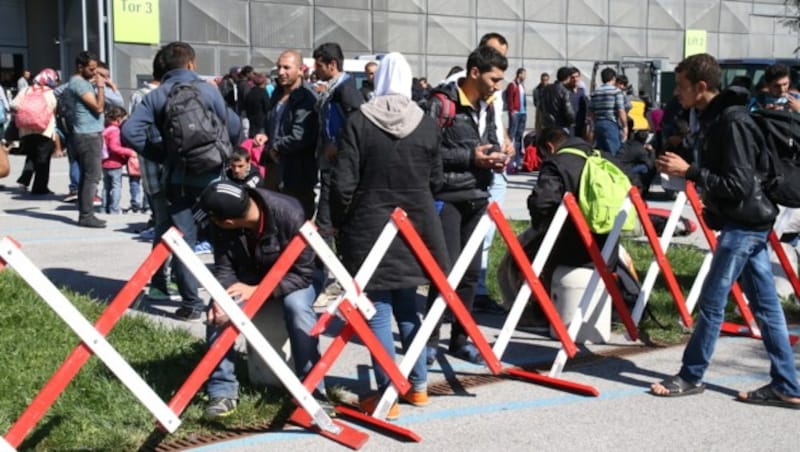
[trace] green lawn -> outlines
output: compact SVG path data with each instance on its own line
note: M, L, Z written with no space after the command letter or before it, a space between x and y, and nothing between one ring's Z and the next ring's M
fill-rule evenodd
M139 448L154 430L154 419L100 361L92 357L23 444L22 450L133 450ZM77 337L33 291L12 270L0 271L0 330L5 333L0 338L0 431L3 435L78 342ZM166 402L175 392L198 362L204 351L204 343L186 332L167 328L143 316L127 316L121 320L109 336L109 341ZM175 435L167 437L167 441L195 433L261 424L273 418L288 398L283 391L265 392L250 385L247 379L246 361L241 359L238 371L242 385L239 410L221 423L206 423L200 419L203 403L192 403L182 417L183 424ZM655 315L668 328L663 330L646 317L642 324L642 337L658 343L678 343L687 337L677 323L678 313L660 278L651 297L650 305ZM673 245L668 253L684 292L687 293L701 260L701 252L691 247ZM642 278L652 258L651 252L645 243L627 239L622 242L633 256ZM85 296L66 291L66 295L91 322L103 311L103 306ZM489 274L492 275L506 248L497 234L490 256ZM495 277L487 280L491 295L499 299ZM786 308L791 319L798 319L798 305L792 304ZM518 233L527 225L523 222L512 222Z

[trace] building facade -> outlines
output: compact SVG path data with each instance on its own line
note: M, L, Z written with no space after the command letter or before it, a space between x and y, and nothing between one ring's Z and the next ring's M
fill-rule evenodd
M443 78L451 66L462 65L482 34L493 30L509 38L510 75L517 66L528 69L531 89L539 72L551 72L567 62L589 74L594 61L626 58L663 60L666 70L683 58L685 30L705 30L707 38L706 51L720 58L743 57L792 57L799 44L797 33L782 24L782 19L797 13L782 0L733 1L727 0L283 0L151 0L144 2L158 7L159 43L181 40L191 43L198 53L198 72L210 75L224 73L230 66L250 64L261 70L271 68L281 50L298 47L307 56L317 44L329 41L341 43L347 57L399 51L407 57L415 73L435 83ZM0 0L0 81L7 86L25 66L34 72L49 65L72 73L74 56L86 45L111 63L114 78L123 89L132 90L151 72L151 61L158 44L133 44L114 41L114 8L122 3L110 0Z

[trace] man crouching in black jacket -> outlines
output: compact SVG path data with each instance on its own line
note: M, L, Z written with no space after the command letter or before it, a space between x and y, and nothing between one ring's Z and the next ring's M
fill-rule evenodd
M214 275L234 300L246 301L251 297L260 281L272 267L305 221L304 212L297 199L260 188L250 189L228 181L217 181L204 190L198 202L198 208L206 213L212 224L212 239L214 251ZM270 296L282 301L296 373L302 380L320 358L318 338L308 335L317 319L312 307L316 295L311 283L314 267L314 253L308 246L294 263ZM235 410L238 398L238 383L234 373L235 351L232 347L207 382L206 390L210 399L204 415L207 419L214 419L228 415ZM229 320L217 303L213 303L208 313L209 329L207 335L212 342L218 332L218 327ZM320 398L324 392L322 382L314 395Z
M742 402L800 409L800 386L797 381L795 362L782 309L776 293L767 246L767 238L778 209L764 194L761 185L764 138L742 103L742 97L730 90L719 93L721 70L715 59L706 53L688 57L676 67L676 89L681 106L698 110L701 129L699 147L702 166L690 165L677 155L667 152L656 161L659 171L695 182L702 189L705 208L703 215L710 227L721 230L708 274L700 296L699 315L694 331L683 355L683 364L678 374L650 386L653 395L669 397L697 394L704 390L703 376L709 365L720 330L730 289L735 280L739 279L760 326L764 344L771 362L771 383L754 391L738 393L737 399Z

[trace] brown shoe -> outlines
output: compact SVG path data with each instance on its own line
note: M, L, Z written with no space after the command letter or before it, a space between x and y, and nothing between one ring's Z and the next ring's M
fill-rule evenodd
M410 390L407 394L401 396L400 399L405 402L415 406L422 407L429 405L429 399L428 395L427 390L423 390L419 391Z
M375 394L362 399L359 403L360 408L367 413L371 415L375 410L381 394ZM399 419L400 415L400 411L398 403L394 402L386 416L386 420L395 420Z

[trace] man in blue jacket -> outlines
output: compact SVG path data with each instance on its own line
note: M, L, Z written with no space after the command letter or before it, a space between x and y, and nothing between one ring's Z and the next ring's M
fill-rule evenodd
M165 190L171 224L180 229L190 247L194 247L197 237L197 228L193 218L192 209L203 189L220 176L222 168L198 174L172 167L162 140L167 98L173 87L178 83L194 83L200 94L200 100L226 124L231 143L236 146L241 140L241 125L238 115L229 109L217 88L199 78L195 72L195 53L191 45L181 42L174 42L162 47L161 52L166 71L160 86L146 95L128 120L123 124L122 131L123 139L143 157L166 165L167 177ZM175 267L176 280L183 305L176 311L175 317L192 321L201 321L204 305L198 294L198 282L179 261Z

